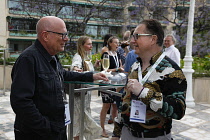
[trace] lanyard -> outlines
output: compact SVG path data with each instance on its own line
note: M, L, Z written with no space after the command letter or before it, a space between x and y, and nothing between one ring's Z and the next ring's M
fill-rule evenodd
M163 52L156 62L155 62L144 77L142 80L142 73L141 66L139 63L138 74L139 82L143 85L147 80L151 74L155 69L157 66L162 60L165 56L165 52Z
M117 68L119 68L119 62L117 54L116 55L116 59L114 55L111 51L109 51L110 53L113 57Z
M58 64L57 60L55 56L52 56L52 57L54 60L56 64L56 72L59 79L60 87L61 85L61 90L64 101L66 100L64 92L64 88L61 76L59 71Z

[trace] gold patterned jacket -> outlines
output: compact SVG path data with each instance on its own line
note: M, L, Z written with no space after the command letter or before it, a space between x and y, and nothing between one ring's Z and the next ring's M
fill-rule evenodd
M153 132L161 130L165 131L166 130L170 130L172 126L172 119L180 119L184 116L186 107L185 101L187 85L186 79L181 69L176 63L166 56L165 56L152 73L143 86L144 88L138 97L129 92L125 90L119 110L119 116L120 117L116 118L113 134L114 137L120 137L122 127L125 126L132 130L140 132ZM142 101L146 106L146 123L130 122L130 108L132 99ZM129 79L138 79L138 67L141 63L141 59L137 58L138 61L133 64L130 72L128 76ZM160 56L163 53L161 52L152 57L150 61L150 66L146 70L142 72L142 78L146 75L148 71Z

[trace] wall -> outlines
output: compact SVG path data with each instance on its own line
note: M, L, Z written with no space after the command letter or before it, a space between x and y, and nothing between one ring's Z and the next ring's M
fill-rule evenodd
M197 78L193 79L193 96L195 100L195 102L203 102L210 103L210 77L204 77L202 78Z

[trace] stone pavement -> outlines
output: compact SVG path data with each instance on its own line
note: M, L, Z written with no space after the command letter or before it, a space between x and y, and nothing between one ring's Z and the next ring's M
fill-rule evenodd
M210 132L209 134L210 128L210 104L200 103L196 103L196 106L193 108L187 108L186 114L184 118L183 119L179 121L177 120L173 120L173 123L172 136L174 140L210 140ZM14 114L10 106L9 97L9 91L8 93L7 91L6 96L0 95L0 140L14 140L13 128L14 118ZM101 101L101 97L98 97L97 94L93 94L91 103L92 113L93 119L99 123L100 123L100 119L99 116L102 104ZM107 117L105 128L110 136L113 129L113 124L107 124L108 118L108 114ZM100 138L94 140L107 140L110 138L106 138L98 137Z

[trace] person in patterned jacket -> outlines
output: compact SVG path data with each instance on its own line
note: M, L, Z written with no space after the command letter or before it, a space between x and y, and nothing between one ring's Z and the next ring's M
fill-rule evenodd
M185 100L186 95L187 83L186 79L180 67L173 61L168 57L164 54L162 46L164 37L164 32L161 25L158 21L153 19L143 20L136 28L132 36L131 40L135 47L135 52L138 56L137 60L132 66L128 76L128 81L125 87L125 92L120 106L119 115L115 119L113 134L111 140L119 140L121 137L121 140L168 140L172 139L171 133L172 123L172 119L180 119L184 116L186 107Z

